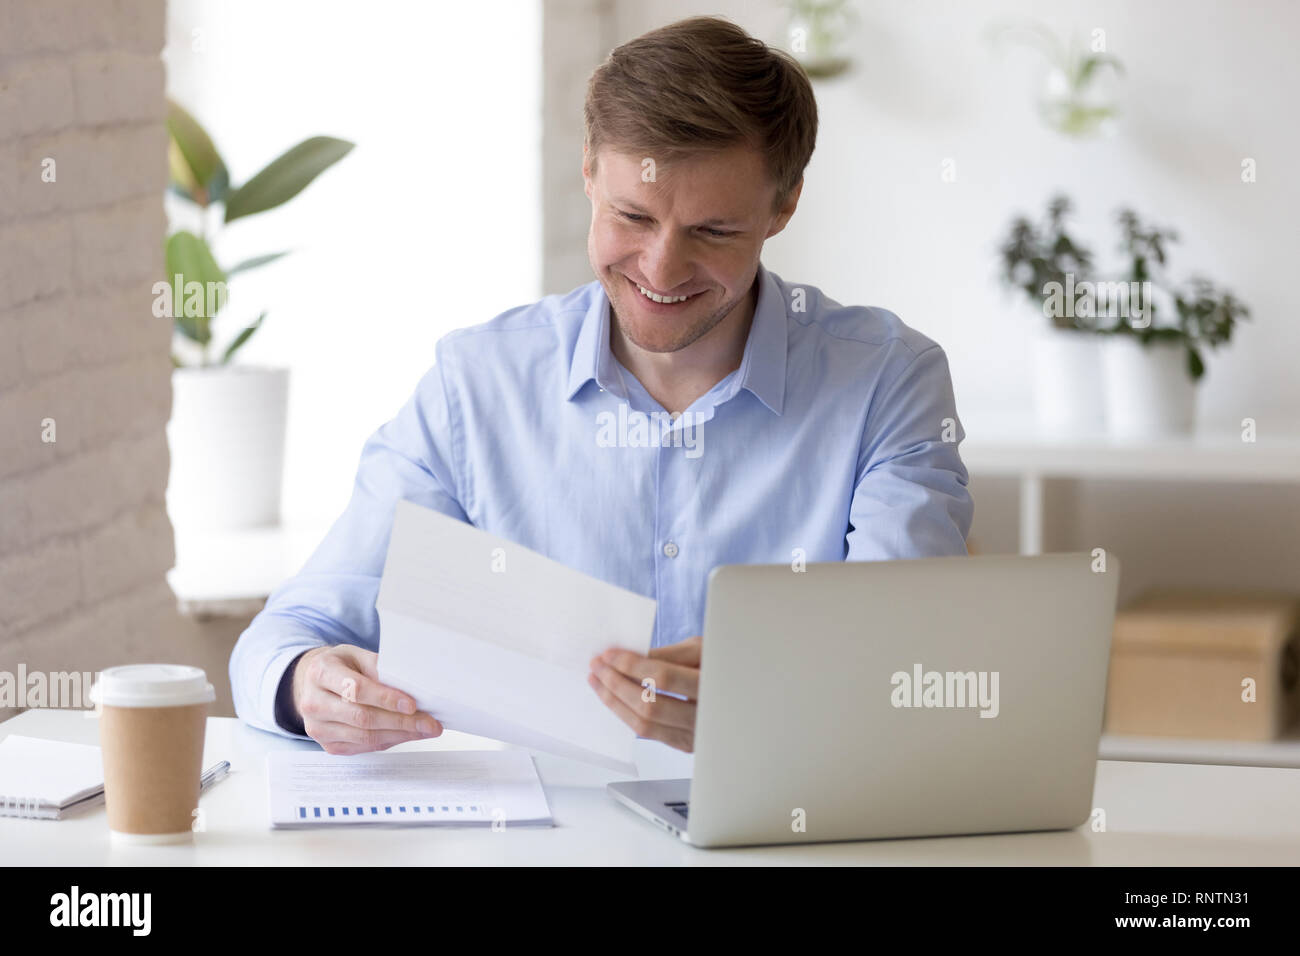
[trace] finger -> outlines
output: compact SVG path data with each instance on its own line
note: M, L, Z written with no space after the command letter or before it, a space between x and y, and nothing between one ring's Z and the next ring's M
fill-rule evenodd
M404 731L386 730L364 730L334 721L325 721L314 725L312 735L330 754L353 754L384 750L395 745L421 738Z
M702 637L698 635L673 644L651 649L648 656L654 659L699 667L702 649Z
M383 683L379 676L378 667L378 653L352 645L339 645L347 658L367 680L359 683L358 692L364 686L368 689L369 693L375 695L374 699L363 699L359 697L359 702L405 713L414 713L417 706L415 699L410 695Z
M608 665L598 665L594 670L594 677L633 713L651 723L682 729L694 728L696 707L692 702L677 700L668 696L647 693L644 687Z
M314 687L309 692L302 708L304 721L309 717L320 722L336 722L364 730L392 730L427 736L439 736L442 731L441 724L429 714L422 712L408 716L385 709L347 700L323 687Z
M626 724L641 737L658 740L685 752L693 752L693 729L689 730L650 722L634 712L595 677L589 674L588 681L603 702Z
M349 702L405 714L414 714L416 707L414 699L402 692L382 684L364 672L348 665L365 665L350 654L345 657L323 656L318 660L316 683Z
M694 700L698 699L699 668L648 658L623 649L612 649L606 652L592 664L603 662L636 683L639 688L646 679L653 680L656 689Z
M327 752L335 754L348 754L363 753L387 749L398 744L412 741L421 738L401 731L363 731L334 722L328 722L321 725L319 731L323 736L317 738Z
M337 647L353 663L356 668L368 677L378 683L382 683L378 671L378 653L354 645L344 644Z

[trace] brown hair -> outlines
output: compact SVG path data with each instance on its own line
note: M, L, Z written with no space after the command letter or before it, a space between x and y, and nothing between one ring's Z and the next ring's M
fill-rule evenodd
M800 181L816 144L817 110L811 85L803 69L791 56L760 41L726 19L694 16L652 31L615 48L589 79L584 110L586 144L593 167L598 148L606 145L666 160L746 143L762 152L777 188L776 208L780 208Z

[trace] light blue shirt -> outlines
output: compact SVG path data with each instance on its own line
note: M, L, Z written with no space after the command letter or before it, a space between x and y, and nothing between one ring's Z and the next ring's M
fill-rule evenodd
M409 499L541 553L574 568L658 601L652 646L671 644L703 632L707 575L716 565L898 559L964 554L974 509L958 447L963 438L946 357L941 347L882 308L841 306L811 286L791 284L760 266L756 309L740 366L673 420L611 352L609 300L598 282L506 312L484 324L452 332L437 342L435 361L403 408L365 442L350 502L300 572L279 586L236 644L229 666L236 712L252 726L295 737L276 723L274 705L281 676L297 654L320 645L347 642L378 651L381 629L375 605L397 500Z

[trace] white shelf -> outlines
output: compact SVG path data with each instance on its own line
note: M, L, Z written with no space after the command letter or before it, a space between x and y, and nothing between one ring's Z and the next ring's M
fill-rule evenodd
M329 529L328 523L314 522L219 532L187 532L177 528L175 540L176 564L167 574L167 580L177 598L180 612L201 617L216 616L247 616L258 611L277 586L298 572Z
M1095 479L1300 484L1300 434L1272 435L1246 443L1239 432L1213 432L1146 440L1120 440L1102 434L1073 435L1067 439L1039 432L1031 425L1018 430L1004 425L998 429L970 432L961 446L961 456L971 476L1012 477L1019 480L1019 551L1028 555L1043 553L1044 482L1061 479Z
M1300 768L1300 726L1296 726L1276 741L1247 741L1190 739L1163 737L1139 737L1102 734L1098 759L1130 761Z
M969 437L961 445L961 455L970 473L1001 477L1032 475L1043 477L1300 483L1300 436L1270 437L1244 443L1236 433L1203 434L1138 441L1122 441L1099 435L1060 439L1028 432L1020 436L1004 433Z

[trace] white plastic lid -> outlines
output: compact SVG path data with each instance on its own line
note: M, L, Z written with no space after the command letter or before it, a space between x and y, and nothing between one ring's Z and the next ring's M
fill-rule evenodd
M214 686L206 680L205 672L200 668L182 665L154 664L140 664L114 667L103 670L90 693L91 702L120 707L158 707L181 706L214 701L215 696Z

